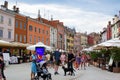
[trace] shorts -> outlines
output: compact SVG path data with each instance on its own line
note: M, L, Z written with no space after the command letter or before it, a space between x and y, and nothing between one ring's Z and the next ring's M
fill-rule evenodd
M59 66L60 64L60 60L58 60L53 63Z

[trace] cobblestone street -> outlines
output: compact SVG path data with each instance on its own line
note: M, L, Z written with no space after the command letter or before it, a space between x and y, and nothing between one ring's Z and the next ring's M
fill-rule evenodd
M54 69L50 68L52 69L49 69L49 71L52 75L52 79L55 80L119 80L120 78L120 73L115 73L109 72L105 70L102 70L98 68L91 66L89 67L87 67L86 70L83 70L79 69L81 70L76 70L75 75L76 76L68 76L70 75L64 76L64 75L63 71L61 67L59 69L59 73L61 74L57 75L54 75ZM6 77L7 75L7 80L30 80L30 63L23 63L21 64L13 64L6 67L5 72Z

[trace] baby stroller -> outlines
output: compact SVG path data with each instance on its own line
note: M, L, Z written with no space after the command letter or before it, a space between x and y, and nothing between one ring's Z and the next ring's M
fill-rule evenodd
M50 74L47 68L47 63L44 61L40 61L42 62L36 63L37 67L37 74L35 80L43 79L44 80L52 80L51 76L51 72Z

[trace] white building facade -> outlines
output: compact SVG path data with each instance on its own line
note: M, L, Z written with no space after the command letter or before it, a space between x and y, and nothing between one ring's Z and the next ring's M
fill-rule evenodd
M107 41L107 33L105 28L101 34L101 42L103 42Z
M50 46L54 48L55 50L57 47L57 28L56 28L52 26L50 26Z
M13 12L5 8L2 8L1 6L0 13L0 39L7 41L14 41L14 27L15 21L15 17Z

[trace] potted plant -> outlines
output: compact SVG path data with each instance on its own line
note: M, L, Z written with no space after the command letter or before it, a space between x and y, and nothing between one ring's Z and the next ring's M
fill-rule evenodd
M92 60L92 64L95 66L97 66L97 61L98 57L97 52L93 51L94 52L91 52L90 56Z
M112 49L112 54L113 60L115 63L115 67L113 67L113 72L118 73L120 73L120 66L119 68L118 64L120 61L120 48L116 48L116 47Z
M106 60L107 56L105 55L108 55L107 51L108 53L108 49L103 49L100 51L101 55L100 57L101 57L100 65L103 65L101 66L102 70L106 70Z

